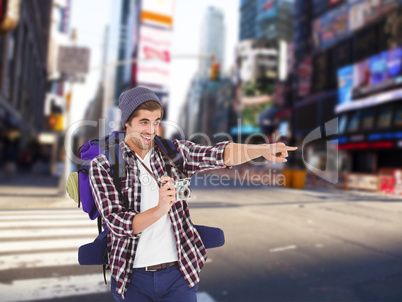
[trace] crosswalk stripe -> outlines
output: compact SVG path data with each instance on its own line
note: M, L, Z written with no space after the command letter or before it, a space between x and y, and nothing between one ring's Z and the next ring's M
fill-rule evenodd
M48 267L59 266L74 265L78 265L78 246L76 251L60 252L54 253L48 252L44 253L24 254L17 254L4 256L0 256L0 270L6 270L23 268L30 269L28 268Z
M10 284L0 284L0 290L3 301L26 301L52 299L65 297L69 297L99 293L104 293L110 291L110 285L105 285L101 273L97 274L74 276L67 276L55 278L48 278L21 280L15 280Z
M16 280L9 284L0 284L0 291L2 294L2 300L11 302L16 301L23 301L42 300L85 295L110 292L110 285L105 285L102 277L99 276L102 274L90 274L92 275L70 276L66 277L34 279L26 280ZM205 292L199 292L197 295L197 302L216 302L212 297Z
M88 237L93 236L93 240L97 235L98 233L96 225L92 225L94 226L90 226L83 228L78 228L74 229L70 228L59 228L55 229L51 228L47 229L18 229L0 230L0 243L5 239L12 239L24 237L34 237L37 239L40 237L50 237L57 236L61 238L64 236L79 235L88 235Z
M44 210L40 209L24 210L1 210L0 213L0 217L2 216L15 215L45 215L64 214L68 214L87 215L82 209L76 208L78 209L52 209Z
M80 219L81 220L89 220L87 216L82 215L82 213L78 214L80 215L72 214L66 215L57 213L59 214L46 215L44 214L37 215L31 214L33 215L14 215L0 216L0 221L4 221L23 220L28 220L26 219L33 220L40 220L44 219L49 220L49 219L60 220L67 220L71 219L72 220L76 220Z
M82 245L88 243L93 242L94 238L92 236L87 238L65 239L39 240L33 241L16 241L18 242L11 241L1 242L0 253L16 253L24 251L30 251L35 252L33 251L52 250L56 250L72 248L77 248Z
M62 221L58 220L44 221L46 220L30 221L21 220L19 221L14 221L0 222L0 228L17 227L21 227L21 228L25 227L36 226L50 227L55 226L72 226L77 224L78 223L84 225L97 225L92 221L88 219L89 220L64 220Z
M0 211L0 271L26 269L45 268L54 269L60 266L73 266L78 265L78 249L81 245L92 242L97 234L96 222L90 220L86 213L70 210L59 209L55 210L44 210ZM59 277L54 277L14 280L10 283L0 283L0 301L11 301L53 300L59 298L73 297L86 295L106 293L110 291L110 285L104 285L103 276L99 274L76 275ZM217 302L205 292L198 292L197 297L198 302Z

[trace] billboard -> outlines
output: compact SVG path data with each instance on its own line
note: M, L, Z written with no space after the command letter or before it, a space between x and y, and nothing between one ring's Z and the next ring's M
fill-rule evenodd
M355 31L372 22L376 20L383 15L388 13L399 5L398 0L375 1L357 0L348 0L349 10L349 16L350 14L349 23L349 31Z
M373 93L391 89L401 85L402 83L402 47L397 47L390 50L382 52L354 64L343 67L337 71L338 79L338 104L342 105L362 98Z
M344 4L334 9L329 11L313 21L313 28L312 30L313 34L314 46L318 49L325 48L334 44L348 33L348 6Z
M170 73L169 69L170 59L170 53L172 34L171 30L141 25L140 30L138 52L138 58L136 74L136 82L140 85L153 85L165 87L169 86L169 77Z
M338 104L344 104L348 103L352 101L353 76L354 69L352 65L351 66L347 66L342 68L337 71L338 81Z
M357 0L349 0L344 4L339 6L331 10L312 21L312 29L314 40L314 47L317 49L322 49L328 47L357 30L377 20L382 16L393 10L400 5L398 0L375 1Z
M174 0L142 0L141 19L141 23L148 23L154 25L171 28L173 27L174 2Z
M259 16L259 21L264 20L270 19L276 17L278 14L277 6L277 2L273 0L259 0L259 9L260 7Z
M75 74L73 73L88 73L89 69L90 55L90 49L86 47L79 47L71 46L73 47L65 46L59 46L59 52L57 64L57 70L60 72Z

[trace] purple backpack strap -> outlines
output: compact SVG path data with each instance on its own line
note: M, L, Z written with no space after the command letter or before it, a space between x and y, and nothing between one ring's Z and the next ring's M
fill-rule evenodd
M106 155L111 165L111 173L114 174L114 168L115 157L109 156L110 151L113 150L112 154L117 154L118 169L120 178L125 176L125 165L120 150L119 143L120 139L124 138L124 131L116 131L100 139L91 140L84 144L80 149L81 160L85 161L79 170L79 201L82 205L83 211L87 213L92 221L99 216L99 212L98 212L89 182L89 162L103 152Z

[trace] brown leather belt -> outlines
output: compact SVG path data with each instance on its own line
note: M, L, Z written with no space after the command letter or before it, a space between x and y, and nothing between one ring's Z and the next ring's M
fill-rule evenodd
M166 269L168 266L171 267L179 264L178 263L177 261L173 261L175 262L165 263L164 263L156 265L146 267L142 267L138 269L145 269L143 270L153 272Z

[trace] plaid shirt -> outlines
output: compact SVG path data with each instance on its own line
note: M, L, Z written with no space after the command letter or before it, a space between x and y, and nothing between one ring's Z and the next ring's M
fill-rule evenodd
M140 212L141 196L141 184L139 180L140 172L134 153L122 139L119 145L121 149L123 158L126 163L126 176L122 183L122 192L128 200L130 209L126 209L114 185L110 170L110 165L105 155L101 154L91 161L89 171L91 188L97 207L110 231L108 237L109 259L112 275L117 284L116 291L125 298L126 286L131 277L136 250L141 234L133 235L132 224L134 216ZM198 233L192 223L190 217L189 209L186 201L178 200L172 207L169 213L175 237L178 256L179 268L188 285L192 287L199 282L199 273L207 258L205 248ZM223 168L227 168L224 163L223 158L224 150L228 142L219 143L213 146L200 146L188 141L181 141L175 140L174 144L179 151L184 161L183 165L184 173L190 179L196 172ZM166 175L164 158L159 149L155 146L151 158L152 171L157 178ZM173 179L178 179L182 177L173 165L171 171Z

